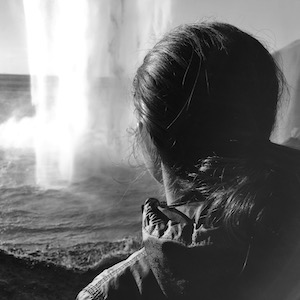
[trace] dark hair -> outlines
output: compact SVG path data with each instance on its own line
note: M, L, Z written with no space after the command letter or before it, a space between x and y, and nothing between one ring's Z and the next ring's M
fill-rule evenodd
M252 236L258 225L269 232L276 232L279 225L278 217L283 214L282 199L294 199L296 173L289 171L293 163L287 165L284 161L290 155L289 151L273 144L269 140L275 121L278 103L284 83L283 77L272 56L260 42L252 36L231 25L213 22L179 26L170 32L149 51L137 72L133 83L135 108L139 118L151 137L155 150L155 157L162 160L169 173L175 193L183 198L187 195L200 201L205 201L206 210L205 215L206 223L212 226L217 226L221 223L236 236Z

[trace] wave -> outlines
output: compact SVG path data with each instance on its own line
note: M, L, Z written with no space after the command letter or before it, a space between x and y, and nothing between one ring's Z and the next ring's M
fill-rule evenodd
M113 241L103 241L95 243L90 242L86 243L81 243L68 247L62 247L58 245L44 244L45 243L35 244L30 243L26 244L17 244L3 243L0 247L5 254L10 255L23 260L33 265L40 264L52 265L62 267L66 269L84 272L90 269L97 269L103 265L114 261L117 259L124 259L134 252L141 248L142 246L141 236L130 236L119 240Z

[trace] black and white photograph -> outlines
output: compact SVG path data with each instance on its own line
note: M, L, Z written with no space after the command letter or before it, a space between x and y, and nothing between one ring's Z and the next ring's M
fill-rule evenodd
M292 300L300 300L300 0L0 0L0 300Z

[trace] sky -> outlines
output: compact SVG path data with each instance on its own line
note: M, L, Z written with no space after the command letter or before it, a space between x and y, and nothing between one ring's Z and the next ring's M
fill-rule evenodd
M227 22L237 26L253 34L265 43L271 52L281 48L295 40L300 38L300 0L171 0L172 6L170 28L182 23L190 23L199 20L214 20ZM0 0L0 73L21 74L28 74L27 49L24 11L22 0ZM43 0L46 1L56 1L54 0ZM93 1L102 1L100 0L90 0Z
M26 36L25 25L25 21L23 9L22 0L0 0L0 73L21 74L28 73L27 53Z

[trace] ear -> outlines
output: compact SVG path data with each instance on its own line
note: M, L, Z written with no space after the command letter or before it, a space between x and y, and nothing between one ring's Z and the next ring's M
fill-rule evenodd
M144 163L147 169L153 178L158 182L162 184L163 184L162 168L161 164L161 159L153 142L150 136L143 123L139 121L138 126L139 133L141 137L142 155L143 155Z

